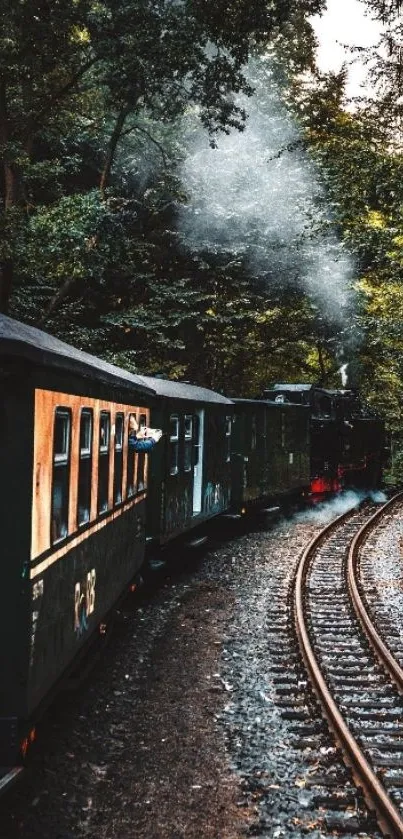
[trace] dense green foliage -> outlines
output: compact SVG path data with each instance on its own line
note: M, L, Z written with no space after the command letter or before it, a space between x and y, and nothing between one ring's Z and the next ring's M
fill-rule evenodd
M206 127L213 144L218 133L244 127L245 111L234 95L253 93L242 72L251 49L270 44L286 50L288 67L295 72L312 65L314 42L306 17L322 8L324 0L287 0L220 3L176 2L166 0L104 0L58 0L54 3L21 1L7 4L7 23L0 45L0 141L2 154L0 224L0 309L91 345L97 351L120 348L119 338L111 346L110 329L116 309L135 305L139 322L133 348L140 352L144 346L164 346L163 364L169 361L169 352L185 344L185 337L169 337L183 317L186 322L198 314L193 286L183 300L169 285L187 286L186 271L193 270L191 254L183 258L175 230L175 204L186 199L177 176L177 163L186 152L171 126L184 112ZM180 301L179 310L169 325L151 306L157 284L162 285L157 297ZM183 262L187 267L182 281L180 274Z
M237 0L232 3L161 0L55 0L50 4L45 0L5 0L0 48L0 127L2 211L0 225L2 236L0 255L0 310L7 311L12 290L14 268L20 274L18 258L25 250L26 217L63 197L97 187L105 199L119 143L129 134L147 131L141 123L149 115L165 124L181 115L189 106L197 108L199 118L213 139L216 133L244 125L245 113L237 104L233 93L252 93L241 71L251 47L272 40L288 40L291 61L300 67L303 57L300 45L305 14L320 10L324 0L279 0L273 2ZM59 211L63 214L67 204L62 204ZM51 210L54 220L57 206Z
M324 8L324 0L236 0L229 2L154 0L3 0L7 21L0 38L0 310L53 332L64 339L132 369L171 375L247 396L259 393L270 381L284 379L340 384L339 368L348 362L352 382L360 385L394 430L400 429L403 382L403 189L401 145L402 29L398 1L362 0L373 13L387 20L386 51L376 50L367 55L376 93L353 110L345 105L345 73L321 77L314 65L315 42L308 17ZM313 159L319 187L301 237L282 235L271 225L265 239L251 223L245 242L236 247L193 246L180 230L184 212L196 213L182 169L201 124L213 147L231 131L243 131L249 101L258 83L260 110L273 113L273 125L280 123L279 96L297 117L301 129L273 154L268 135L268 167L290 163L297 169ZM319 235L337 237L354 261L354 304L338 318L330 315L303 281L301 266L307 246L318 241ZM251 261L251 246L266 250L273 271L260 271ZM259 69L252 78L244 69L252 54ZM273 197L272 216L278 211Z
M359 366L359 385L375 408L381 413L393 435L394 466L393 477L401 481L403 475L402 395L403 391L403 160L402 156L403 58L403 20L399 0L365 0L365 6L385 24L378 45L360 57L367 62L372 91L346 110L345 85L345 72L325 78L317 77L316 83L305 88L297 83L295 97L299 114L306 128L308 144L318 162L331 206L334 221L339 227L341 236L356 259L355 289L357 296L357 362Z

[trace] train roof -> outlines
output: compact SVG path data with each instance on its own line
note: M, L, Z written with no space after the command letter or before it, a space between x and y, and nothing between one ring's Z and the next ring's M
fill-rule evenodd
M309 406L299 403L276 401L276 399L262 398L258 398L254 399L250 398L235 398L234 396L233 401L236 404L241 404L264 405L272 407L275 406L277 409L281 407L288 409L295 409L295 408L307 410Z
M153 388L141 377L102 360L99 358L78 349L34 327L26 325L7 316L0 314L0 356L23 358L34 363L75 373L113 385L137 390L144 393L153 394Z
M160 396L169 398L200 402L233 405L233 401L215 391L185 382L179 382L157 377L141 376L141 379Z
M313 384L301 383L302 384L289 383L276 383L271 387L266 389L267 391L284 390L295 391L299 392L300 391L309 391L317 387Z
M310 392L318 392L333 396L349 397L357 395L356 394L355 390L350 388L345 389L343 388L326 388L320 385L303 383L299 384L293 383L275 383L272 387L265 390L264 393L269 393L275 391L286 391L291 393Z

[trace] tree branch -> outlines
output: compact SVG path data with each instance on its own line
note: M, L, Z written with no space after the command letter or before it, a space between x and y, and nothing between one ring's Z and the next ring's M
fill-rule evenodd
M121 110L117 117L114 129L111 136L100 181L100 191L103 198L105 198L105 191L109 178L117 146L122 135L123 127L126 119L132 108L128 105L121 109Z
M129 128L122 132L121 136L125 136L135 131L141 132L146 135L151 142L157 147L160 152L163 159L164 165L167 169L168 159L165 151L161 143L154 138L147 129L136 125L134 125L129 127Z
M29 129L30 129L26 136L29 137L30 134L35 126L37 126L39 122L53 107L56 104L68 94L90 67L100 60L98 56L94 56L83 64L69 80L59 90L55 91L49 99L30 122Z
M68 294L78 280L69 276L53 296L50 301L49 304L39 319L37 325L40 329L45 324L49 317L53 314L57 307Z

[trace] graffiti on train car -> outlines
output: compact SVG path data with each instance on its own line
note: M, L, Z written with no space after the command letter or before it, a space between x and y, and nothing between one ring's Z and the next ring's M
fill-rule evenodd
M203 509L206 514L210 514L219 512L227 507L228 499L228 490L219 483L208 482L204 492Z
M34 655L36 634L44 588L44 582L42 578L33 584L32 593L32 600L31 629L30 661L29 659L30 668L32 667L34 660Z
M180 495L172 494L167 497L165 515L165 526L168 533L184 527L192 514L192 503L189 489L187 486Z
M76 582L74 596L74 629L77 639L81 638L84 633L88 628L88 617L94 612L95 606L95 594L96 572L94 567L87 574L85 579L81 582Z

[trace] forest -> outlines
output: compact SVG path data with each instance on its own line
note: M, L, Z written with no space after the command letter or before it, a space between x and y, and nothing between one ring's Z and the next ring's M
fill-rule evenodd
M403 19L399 0L360 0L367 13L384 24L376 47L353 50L349 60L360 60L367 68L370 91L352 101L346 94L348 63L337 73L321 73L316 63L316 44L311 17L325 10L326 0L21 0L2 0L0 71L0 311L130 370L186 380L233 395L254 397L274 381L316 382L329 387L358 387L373 408L383 416L394 441L395 478L403 474L402 396L403 390L403 169L401 132L403 104Z

